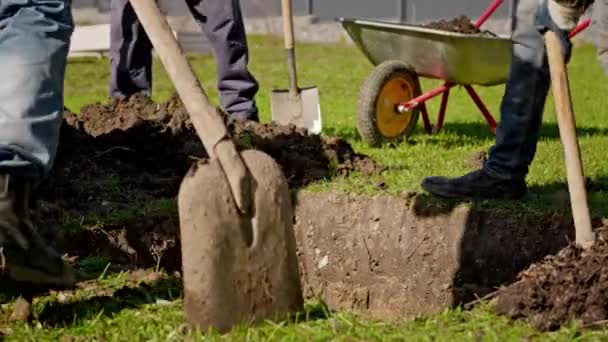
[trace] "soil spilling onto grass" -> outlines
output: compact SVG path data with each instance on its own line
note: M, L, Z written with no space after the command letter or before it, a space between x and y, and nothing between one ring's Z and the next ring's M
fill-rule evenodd
M177 194L181 180L193 162L208 157L179 98L175 96L165 103L156 103L144 96L136 96L107 104L94 104L83 107L79 116L66 111L55 168L40 190L42 219L46 222L64 222L69 219L94 215L104 218L103 223L75 236L69 233L63 238L54 238L58 249L72 253L89 255L102 252L111 256L113 260L138 265L152 266L159 264L173 270L180 265L164 263L179 260L178 223L175 213L158 212L146 207L151 201L165 198L172 201ZM272 123L266 124L226 120L229 130L240 149L258 149L271 155L282 168L291 188L300 187L319 180L348 175L355 170L368 175L381 172L382 168L368 156L357 154L344 139L308 134L307 130ZM115 213L123 211L129 213L126 220Z
M422 27L440 30L459 33L468 34L477 34L481 32L472 22L471 19L466 16L461 16L456 18L448 20L443 19L438 21L432 22L422 26Z
M588 250L584 250L572 245L564 249L556 255L547 258L542 262L532 266L521 274L518 282L503 290L499 294L496 307L497 311L514 319L527 318L534 327L542 331L555 330L575 319L586 326L592 326L600 322L605 322L608 318L608 231L604 229L599 232L596 244Z

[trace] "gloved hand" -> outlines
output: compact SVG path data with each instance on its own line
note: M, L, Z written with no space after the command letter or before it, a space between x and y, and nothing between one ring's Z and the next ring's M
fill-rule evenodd
M540 33L544 33L548 30L555 32L558 36L560 40L563 54L567 63L571 57L572 44L569 35L570 31L575 28L580 18L588 7L595 1L593 0L543 0L536 13L535 24Z
M571 7L562 0L543 0L536 12L535 19L535 25L538 31L543 34L547 31L550 30L557 34L560 40L563 55L566 63L569 61L571 55L572 45L571 41L569 37L569 33L576 25L580 16L576 15L577 11L575 8Z
M548 0L547 3L548 12L559 29L571 31L575 28L580 18L588 7L595 1L593 0Z

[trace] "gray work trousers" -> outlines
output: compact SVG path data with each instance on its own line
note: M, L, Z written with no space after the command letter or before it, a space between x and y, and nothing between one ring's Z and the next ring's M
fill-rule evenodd
M197 22L201 27L212 46L217 63L217 86L219 91L221 104L226 112L240 119L257 120L257 108L254 98L259 88L258 83L248 70L248 49L245 31L241 13L239 0L186 0L186 4ZM150 96L152 89L152 59L151 54L152 46L145 32L128 0L111 0L111 37L110 58L111 64L110 97L130 96L139 92Z

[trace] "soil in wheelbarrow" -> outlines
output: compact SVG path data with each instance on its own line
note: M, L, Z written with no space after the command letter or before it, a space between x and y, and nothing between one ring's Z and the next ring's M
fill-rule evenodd
M42 219L47 223L64 223L74 218L96 216L113 218L84 236L56 239L59 249L79 255L89 254L112 245L122 261L150 266L165 252L179 253L177 238L178 224L175 213L156 212L146 206L151 202L165 198L172 202L177 194L181 180L193 161L207 157L203 147L191 124L186 111L176 95L165 103L155 103L144 96L135 96L126 100L84 106L79 116L66 110L56 163L51 175L40 189ZM369 157L356 153L346 141L340 138L308 134L304 129L272 123L264 124L226 120L231 133L241 150L251 148L261 150L272 156L282 168L291 188L297 188L319 180L348 175L356 170L368 175L381 172L382 168ZM126 211L130 213L125 221L118 213ZM164 265L170 269L178 265ZM176 260L180 258L164 258Z
M600 322L606 322L608 317L608 231L603 227L598 233L598 239L595 245L589 250L583 250L573 245L569 246L554 256L548 257L540 263L532 266L520 274L519 281L499 292L496 307L497 311L514 319L527 318L534 327L542 331L551 331L568 324L573 320L579 321L583 326L592 327Z
M448 20L443 19L438 21L436 21L423 25L422 27L440 30L459 33L468 34L476 34L481 32L472 22L470 18L466 16L461 16L456 18Z

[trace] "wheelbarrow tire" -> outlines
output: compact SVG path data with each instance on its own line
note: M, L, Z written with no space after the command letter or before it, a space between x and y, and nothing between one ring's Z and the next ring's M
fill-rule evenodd
M398 103L406 102L420 95L421 89L418 76L408 65L400 61L386 61L376 67L362 85L358 99L357 124L358 131L363 141L372 147L376 147L385 142L399 143L412 134L419 117L419 109L414 109L407 113L397 113L396 108Z

